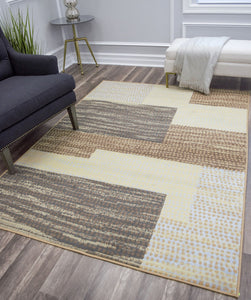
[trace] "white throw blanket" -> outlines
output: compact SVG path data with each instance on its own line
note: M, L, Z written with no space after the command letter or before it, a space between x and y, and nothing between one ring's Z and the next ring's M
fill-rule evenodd
M177 80L179 81L179 86L199 91L206 94L210 93L209 87L213 76L215 66L217 62L219 56L224 45L230 38L228 37L197 37L195 38L191 38L183 42L179 48L177 52L176 59L174 67L174 72L178 74Z

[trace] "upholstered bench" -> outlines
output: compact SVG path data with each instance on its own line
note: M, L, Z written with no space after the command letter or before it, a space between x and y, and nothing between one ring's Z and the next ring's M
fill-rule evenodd
M217 63L215 68L214 75L224 76L241 77L251 78L251 40L229 40L224 46L220 55ZM177 50L184 40L187 40L184 38L177 38L172 44L166 51L166 55L164 67L164 70L166 74L166 87L168 87L168 74L174 74L174 64L176 57Z

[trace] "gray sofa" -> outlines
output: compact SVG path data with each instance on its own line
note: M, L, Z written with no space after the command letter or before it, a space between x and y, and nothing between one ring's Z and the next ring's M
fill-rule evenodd
M17 139L56 114L67 108L74 130L78 129L75 107L76 98L74 93L75 83L73 77L67 74L59 74L58 69L57 60L55 56L38 55L29 55L16 52L10 45L0 27L0 151L10 173L14 173L15 171L9 149L9 145Z

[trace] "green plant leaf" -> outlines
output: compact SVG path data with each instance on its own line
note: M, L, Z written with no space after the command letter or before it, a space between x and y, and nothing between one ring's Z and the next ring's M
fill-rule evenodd
M1 17L0 24L5 36L16 51L27 54L40 54L40 48L34 37L34 29L33 20L30 19L29 9L27 7L26 15L24 15L20 9L14 14L9 8L9 15L4 15Z

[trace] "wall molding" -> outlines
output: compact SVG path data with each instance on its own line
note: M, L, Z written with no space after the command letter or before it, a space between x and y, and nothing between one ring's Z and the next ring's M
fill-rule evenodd
M164 63L165 53L166 49L171 45L168 43L148 43L126 42L100 41L89 41L89 44L92 46L95 57L99 64L125 65L140 66L163 67ZM80 48L81 58L83 63L94 64L93 58L88 50L86 44ZM64 45L54 50L47 53L49 55L56 55L58 59L59 69L62 70L63 63L63 59ZM71 64L76 63L76 56L74 51L68 52L67 53L66 63L66 67L70 66ZM135 49L140 52L135 53ZM158 51L153 51L156 49Z
M183 14L251 14L251 4L199 4L197 3L193 0L183 0Z
M90 46L91 45L106 46L114 46L133 47L131 46L140 47L169 47L170 45L170 43L164 43L146 42L131 42L113 41L89 41Z
M99 64L129 65L144 66L159 67L163 67L166 49L170 46L170 43L137 42L107 41L89 41L89 42L93 49L93 51L97 60ZM83 61L85 61L88 63L94 63L92 58L86 47L81 51L81 56L83 57Z
M182 25L182 37L187 37L187 28L190 26L196 27L196 26L201 28L202 27L218 27L235 28L250 28L251 30L251 23L219 23L201 22L183 22Z
M95 57L99 64L123 65L140 66L162 67L164 66L164 61L165 55L147 54L139 54L125 53L97 52L96 54L95 52ZM90 64L94 64L94 62L89 52L85 51L81 53L81 57L83 62Z

